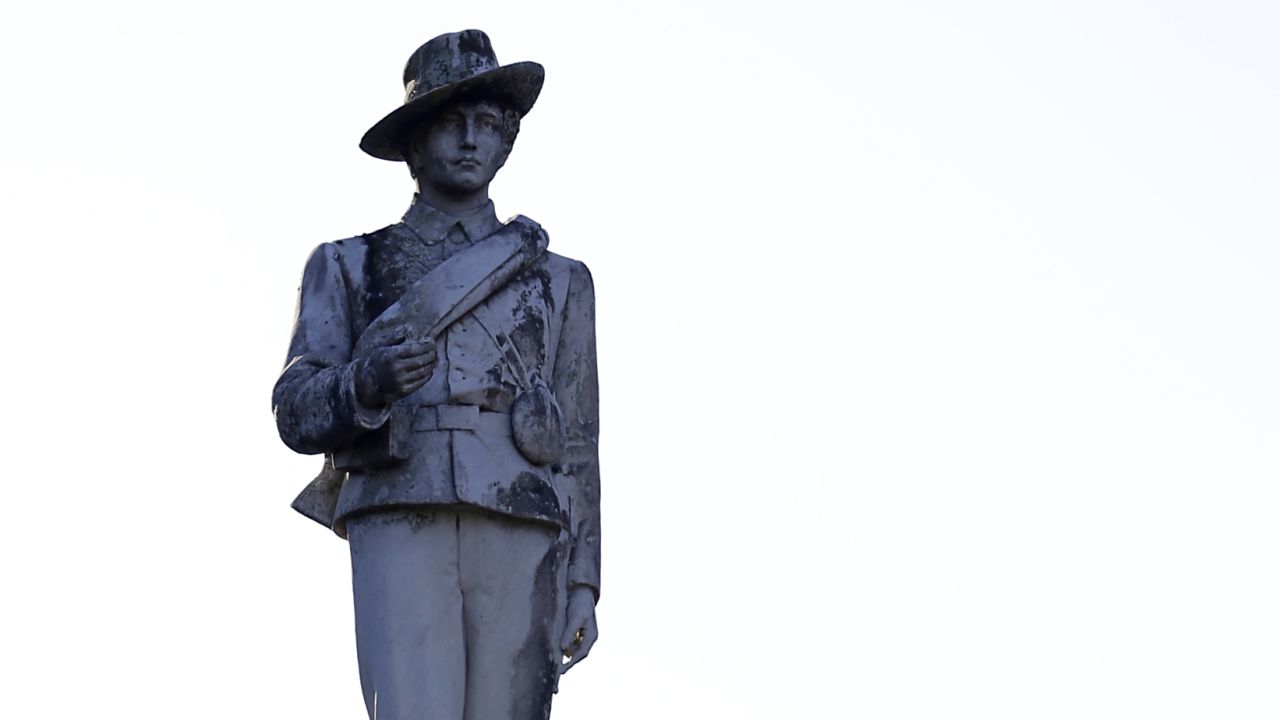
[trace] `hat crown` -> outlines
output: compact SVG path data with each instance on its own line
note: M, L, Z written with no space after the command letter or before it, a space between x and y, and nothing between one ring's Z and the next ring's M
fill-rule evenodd
M544 69L537 63L528 61L499 65L488 36L480 30L466 30L442 35L427 41L411 55L404 69L405 98L403 104L384 117L366 132L360 143L362 149L375 157L390 160L404 160L404 144L414 128L431 118L432 114L449 102L483 99L491 100L523 117L534 106L543 85Z
M433 90L468 79L481 73L496 69L499 65L488 36L483 31L472 29L437 36L424 44L413 53L406 64L403 77L405 85L405 104Z

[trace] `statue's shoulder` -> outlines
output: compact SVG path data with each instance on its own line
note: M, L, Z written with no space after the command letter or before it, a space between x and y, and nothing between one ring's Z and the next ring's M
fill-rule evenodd
M395 223L379 229L359 235L323 243L315 249L315 254L323 254L349 271L363 267L366 258L370 252L384 252L388 249L397 247L416 238L412 230L402 223Z
M561 276L567 279L576 274L584 274L589 277L590 273L584 262L569 257L548 251L543 254L543 265L555 276Z
M554 278L566 280L573 274L587 272L585 264L572 258L547 250L542 255L535 263L533 267L540 268ZM526 216L518 216L535 223L538 222ZM538 224L546 232L546 228Z
M576 260L550 251L546 251L543 256L543 263L552 273L570 273L575 266L581 264Z
M329 242L324 245L335 247L335 251L342 252L362 251L369 246L403 242L417 238L414 232L404 223L397 222L379 229L359 235Z
M566 304L572 305L593 304L594 292L591 274L585 263L576 259L547 251L543 257L543 264L551 281L552 292L557 299L555 303L559 306Z

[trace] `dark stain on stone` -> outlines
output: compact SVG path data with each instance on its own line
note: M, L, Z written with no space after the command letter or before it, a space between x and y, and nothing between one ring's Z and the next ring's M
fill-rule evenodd
M515 280L528 285L537 286L542 302L549 312L555 313L555 303L552 291L550 274L544 263L540 263L526 269L516 276Z
M409 287L431 269L434 264L422 241L405 226L397 224L364 236L367 249L363 282L358 284L364 289L363 307L368 318L375 318L400 298Z
M545 322L542 314L531 308L519 317L511 333L511 341L525 361L527 370L532 371L542 365L545 348L544 336Z
M528 372L539 369L545 361L547 334L547 318L555 312L550 275L544 267L539 266L523 271L512 284L511 288L518 288L519 296L511 305L512 326L509 332L511 343L523 359Z
M487 36L482 33L474 32L464 32L459 34L458 39L458 49L461 54L468 54L491 55L492 51L489 46L488 40Z
M393 289L401 283L395 258L396 254L396 241L385 229L365 236L367 251L365 266L365 277L362 286L364 290L364 306L369 317L376 317L394 302L394 298L399 296Z
M436 513L431 510L421 509L405 510L405 518L408 523L411 530L417 532L436 523Z
M501 384L503 379L503 365L499 362L495 362L490 368L485 371L485 375L495 385Z
M556 623L557 614L563 612L557 591L558 573L562 553L558 542L549 546L534 575L535 581L531 591L529 632L514 662L514 667L522 669L518 674L519 680L513 688L509 718L516 720L546 720L550 714L553 693L556 687L559 652L555 646L559 639L552 637Z
M553 489L547 481L530 471L522 471L510 486L497 490L495 501L505 512L520 517L530 517L543 518L553 522L561 517L560 505Z

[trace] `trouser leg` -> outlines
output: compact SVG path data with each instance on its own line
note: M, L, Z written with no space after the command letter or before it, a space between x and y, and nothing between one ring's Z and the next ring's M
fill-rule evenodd
M458 514L447 508L422 508L409 511L378 512L350 519L347 525L352 561L357 648L362 688L370 717L379 720L461 720L463 716L466 658L462 604L458 568Z
M540 720L548 717L556 680L559 636L564 625L564 548L558 529L548 525L478 512L461 512L459 526L460 573L464 598L465 633L468 651L465 709L465 720Z

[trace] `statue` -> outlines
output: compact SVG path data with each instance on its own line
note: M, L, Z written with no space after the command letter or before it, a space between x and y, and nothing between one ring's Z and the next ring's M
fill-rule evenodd
M599 594L600 560L597 383L592 279L585 264L547 251L547 234L523 215L500 224L488 196L489 183L507 160L523 117L538 98L545 71L535 62L499 65L487 35L471 30L434 37L411 55L404 72L406 101L365 133L360 148L374 157L406 163L419 188L402 221L368 234L318 246L305 265L287 363L273 390L273 406L281 439L296 452L325 455L324 468L293 506L347 539L350 545L359 672L368 715L379 720L482 720L546 718L561 674L586 657L597 637L594 609Z

